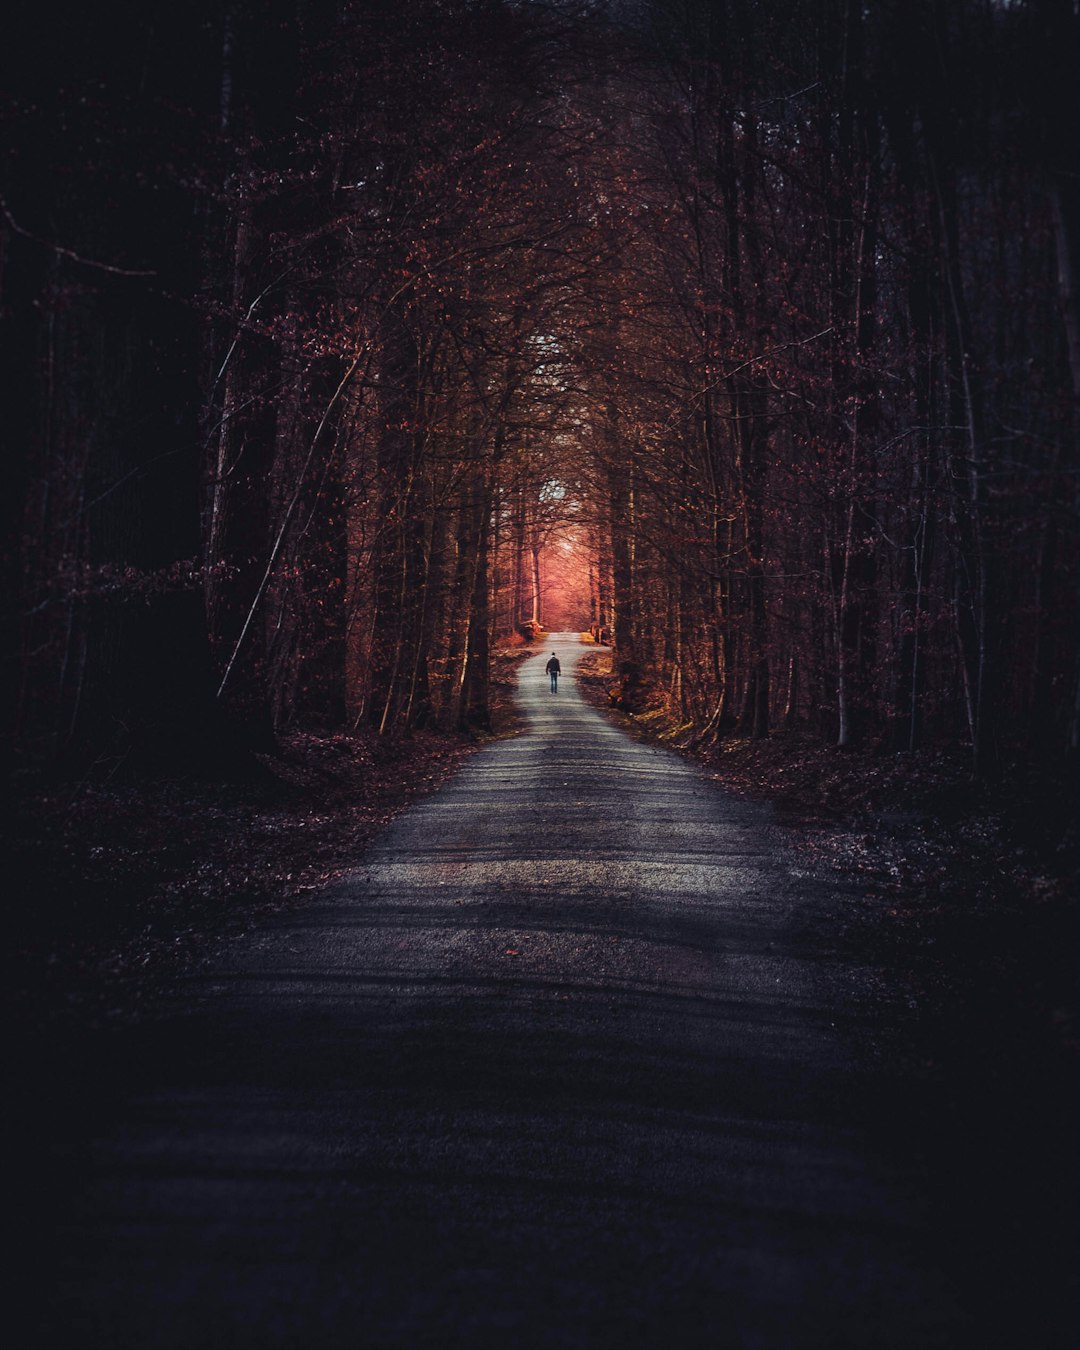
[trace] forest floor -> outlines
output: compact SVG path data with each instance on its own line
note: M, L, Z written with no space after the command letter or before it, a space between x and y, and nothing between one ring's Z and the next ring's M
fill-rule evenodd
M693 757L728 791L775 805L811 877L824 881L835 896L827 935L859 965L858 983L843 996L860 1014L853 1022L864 1058L879 1071L881 1127L920 1152L942 1178L943 1230L952 1227L973 1281L1004 1280L1075 1322L1080 1302L1078 1222L1080 1113L1075 1089L1080 1080L1080 801L1075 783L1033 784L1016 773L994 787L974 785L964 755L935 749L900 756L844 751L786 734L758 741L730 738L703 752L688 748L689 732L665 714L660 697L644 689L636 713L619 711L608 694L615 684L609 650L597 650L584 657L577 672L584 696L631 733Z
M268 915L298 904L357 865L374 836L413 801L436 790L490 736L420 732L392 741L361 730L356 735L296 733L283 737L278 755L259 757L260 771L252 780L229 783L200 778L64 783L21 793L8 820L8 990L18 1026L62 1044L113 1022L125 1023L145 1016L212 939L252 928ZM512 694L517 664L532 651L519 647L496 654L491 689L493 736L511 735L518 725Z
M773 802L792 826L809 868L842 884L843 907L835 917L836 937L866 955L869 968L861 996L874 1029L866 1053L908 1054L931 1076L961 1059L1011 1083L1022 1073L1053 1080L1055 1068L1080 1069L1080 803L1065 787L1051 795L1013 782L996 791L973 788L962 757L942 750L889 757L839 751L808 739L780 736L762 741L728 739L698 758L729 791ZM482 740L422 732L392 743L367 734L323 736L299 733L286 738L258 782L232 784L194 779L68 784L25 793L9 819L9 989L22 1025L105 1023L139 1016L211 936L251 927L266 913L300 902L355 865L372 839L401 810L445 781ZM583 693L631 732L682 751L681 732L654 706L632 716L610 708L610 652L586 654L578 670ZM517 663L532 651L527 646L499 653L493 680L494 735L511 734L517 722L512 697ZM895 1044L882 1051L891 1025Z
M646 690L640 712L626 714L611 705L610 651L590 652L578 667L584 696L631 732L698 759L728 791L773 803L786 821L804 828L800 846L811 865L850 885L852 904L841 931L854 942L869 941L890 967L895 986L890 997L920 1010L976 1017L984 1037L1026 1048L1036 1041L1064 1057L1080 1054L1080 807L1075 784L1033 785L1011 778L996 787L973 785L964 753L951 749L892 755L842 750L786 733L758 741L731 737L700 753L687 747L688 729L674 724Z
M941 1225L976 1280L1008 1280L1050 1311L1051 1293L1078 1308L1076 1227L1080 1120L1072 1090L1080 1075L1080 808L1065 783L1050 791L1015 780L997 789L973 787L962 757L938 749L901 757L845 752L786 735L757 742L730 739L696 758L728 791L773 803L808 871L835 895L827 937L858 969L858 986L841 992L856 1015L860 1050L882 1085L881 1128L905 1153L914 1149L943 1177ZM74 1055L83 1035L146 1017L209 943L296 905L354 867L388 820L447 779L483 740L421 733L392 744L371 736L291 735L257 782L229 784L192 779L134 783L90 782L25 793L10 819L7 984L28 1055L43 1047ZM684 732L647 701L635 716L610 709L610 652L586 654L578 674L584 695L632 733L685 753ZM531 648L499 655L493 685L494 735L513 733L515 667Z

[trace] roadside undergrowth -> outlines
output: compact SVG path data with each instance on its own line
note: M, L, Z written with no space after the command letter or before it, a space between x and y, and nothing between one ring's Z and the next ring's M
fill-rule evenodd
M298 905L355 867L376 835L413 801L436 790L488 738L420 731L393 741L363 729L353 734L294 731L282 737L277 755L259 757L260 773L250 781L229 783L196 777L47 784L19 794L10 820L7 987L16 1022L24 1031L57 1034L143 1018L215 938L251 929L276 912ZM528 649L496 653L490 686L494 736L514 735L519 725L512 695L515 668Z
M608 650L587 653L578 667L583 695L634 735L665 745L697 761L728 791L774 804L785 822L802 827L793 841L815 868L845 885L859 903L844 921L844 935L883 948L903 989L899 1001L926 1011L949 1004L957 1016L965 999L1001 1008L993 1020L1004 1036L1003 1019L1016 1029L1022 1024L1067 1056L1080 1054L1080 987L1075 957L1080 948L1080 805L1074 783L1026 783L1017 776L995 787L972 783L962 748L938 748L899 756L841 750L804 736L781 734L762 740L728 738L705 750L693 749L694 727L669 715L658 697L635 714L614 707L608 692L616 681Z

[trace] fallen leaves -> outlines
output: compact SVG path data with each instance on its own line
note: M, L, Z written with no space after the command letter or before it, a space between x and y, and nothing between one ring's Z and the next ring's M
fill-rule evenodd
M266 774L258 783L232 784L179 780L97 785L25 795L11 824L16 883L9 907L9 937L15 954L17 998L27 1019L38 1023L62 1017L113 1018L118 1005L135 1012L154 995L155 982L167 982L195 959L213 936L247 927L259 916L298 903L352 870L371 840L404 806L440 785L475 748L463 739L421 733L391 745L369 735L320 737L301 732L283 741L280 755L261 759Z

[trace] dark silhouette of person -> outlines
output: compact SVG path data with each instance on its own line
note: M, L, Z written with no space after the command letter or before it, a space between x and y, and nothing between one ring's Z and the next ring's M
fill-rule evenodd
M550 687L552 692L557 692L558 677L561 672L560 662L553 652L545 668L550 677Z

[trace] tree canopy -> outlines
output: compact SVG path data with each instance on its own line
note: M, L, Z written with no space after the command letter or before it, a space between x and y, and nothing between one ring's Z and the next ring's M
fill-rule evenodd
M668 0L619 4L456 0L202 3L111 5L105 15L21 4L23 42L8 53L2 219L9 453L8 741L19 765L85 765L128 758L148 767L245 755L297 723L398 735L417 725L485 726L491 644L550 622L607 637L702 740L786 730L906 752L934 740L968 744L976 772L1074 761L1080 743L1079 180L1075 137L1080 21L1070 3L936 0L881 4Z

